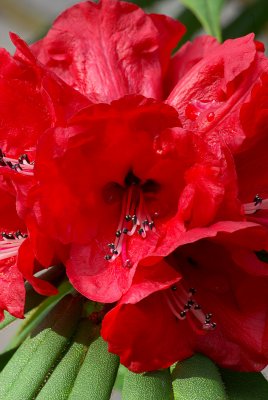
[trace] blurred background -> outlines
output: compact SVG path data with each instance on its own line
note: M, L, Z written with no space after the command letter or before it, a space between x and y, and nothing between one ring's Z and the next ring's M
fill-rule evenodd
M61 11L79 1L73 0L0 0L0 46L6 48L12 52L13 47L9 39L8 31L13 31L20 35L29 43L34 41L43 36L49 28L53 20ZM251 32L256 32L258 40L264 41L268 46L268 0L225 0L221 15L221 23L223 31L223 39L241 36ZM200 24L194 15L190 11L185 9L179 0L137 0L133 2L141 6L150 12L164 13L181 20L187 27L187 33L184 38L183 42L202 32Z

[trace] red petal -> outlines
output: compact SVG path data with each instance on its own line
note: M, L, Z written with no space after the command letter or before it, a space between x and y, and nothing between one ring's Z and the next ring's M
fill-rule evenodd
M146 264L150 261L145 259L139 264L133 279L131 286L128 291L124 294L120 300L120 304L132 303L130 304L136 303L153 293L157 291L169 288L173 284L177 282L181 279L181 276L176 269L163 260L155 264L156 263L150 264L152 263Z
M102 325L102 335L104 339L108 341L109 351L120 356L120 362L134 372L141 372L166 368L178 360L186 358L193 354L194 335L185 321L178 321L171 312L168 307L160 291L148 297L136 304L118 305L105 316Z
M48 282L38 278L34 276L34 260L35 260L32 247L29 239L26 239L22 244L19 249L18 258L18 267L21 272L25 278L33 287L39 294L46 296L54 295L58 293L57 289L52 285Z
M84 2L76 5L64 12L55 22L52 28L44 39L34 44L32 48L39 60L54 71L68 83L85 95L89 96L93 93L97 93L99 100L107 102L131 93L140 94L149 97L159 98L162 94L162 70L166 68L168 58L172 48L183 33L182 25L166 17L148 16L143 11L133 4L111 0L103 0L96 4L92 2Z
M7 310L11 314L17 318L23 318L24 312L25 293L24 282L22 275L16 265L16 261L14 257L8 259L0 261L0 320L4 317L3 310Z
M267 71L268 67L268 63L263 54L256 51L253 34L244 37L232 40L228 40L220 46L215 48L196 64L190 70L178 83L168 98L168 103L176 107L178 111L183 127L191 130L200 131L216 131L221 138L234 150L241 144L245 137L245 133L241 128L239 119L240 107L246 99L255 83L263 71Z
M181 79L199 62L204 58L208 56L216 49L221 46L213 36L200 36L194 39L193 42L188 42L184 44L174 56L171 60L166 79L166 90L167 96L171 92Z

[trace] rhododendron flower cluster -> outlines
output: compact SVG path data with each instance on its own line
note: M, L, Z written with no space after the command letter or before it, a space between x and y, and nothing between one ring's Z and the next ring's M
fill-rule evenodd
M101 0L97 3L86 1L68 9L57 19L45 38L30 46L12 33L11 38L17 49L13 58L3 49L0 54L1 96L0 154L2 239L1 243L0 308L22 318L24 297L23 278L28 280L39 293L50 295L54 289L47 283L36 277L35 273L58 262L65 264L68 278L78 292L91 300L114 305L102 321L102 335L108 342L110 351L119 355L122 363L135 372L145 371L166 367L197 352L202 352L221 365L243 370L259 370L268 364L267 332L268 266L258 256L259 252L268 250L268 180L266 155L268 118L268 61L253 34L219 43L211 36L200 36L171 55L185 29L180 23L162 15L147 15L135 5L117 0Z

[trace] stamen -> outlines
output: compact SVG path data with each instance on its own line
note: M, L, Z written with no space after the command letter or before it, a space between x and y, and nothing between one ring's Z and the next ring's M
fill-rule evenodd
M141 186L135 181L126 189L122 203L122 209L118 227L115 233L115 242L107 244L111 254L104 255L105 260L112 262L120 255L121 255L124 266L130 267L132 263L128 256L126 242L127 236L131 236L137 233L143 238L145 239L149 230L155 231L154 223L148 212L145 204L143 192Z
M25 239L28 236L25 234L23 234L19 231L18 231L14 233L10 232L11 233L2 232L1 235L3 240L0 241L0 260L3 260L17 255L18 250L21 244Z
M251 203L245 203L243 206L245 214L248 215L256 213L259 209L260 210L268 209L268 199L264 199L260 196L257 193L256 195Z
M201 305L197 304L193 296L197 293L195 288L190 288L188 293L180 283L179 286L175 285L171 286L171 291L169 292L165 291L164 294L167 304L174 315L177 319L184 319L189 317L188 321L192 325L194 329L211 330L216 329L216 323L212 321L212 314L208 313L204 314L201 310Z
M33 176L34 162L30 162L29 158L28 158L27 154L25 154L21 155L18 159L14 159L6 156L2 151L0 148L0 166L4 167L8 167L13 170L23 175L26 175Z

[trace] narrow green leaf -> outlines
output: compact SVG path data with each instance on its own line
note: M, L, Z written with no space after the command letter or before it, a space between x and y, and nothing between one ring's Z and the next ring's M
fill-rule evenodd
M52 311L40 325L20 347L0 374L0 400L12 400L16 399L23 400L28 400L34 398L40 387L51 370L61 356L75 328L80 315L81 305L80 299L72 296L66 296Z
M14 350L7 351L1 354L0 355L0 373L2 370L6 365L11 358L13 356L17 349L12 349Z
M227 400L227 397L219 371L213 362L204 356L198 354L182 362L176 364L172 369L172 376L174 396L174 400Z
M53 296L47 297L43 297L46 299L26 318L24 322L21 326L17 334L13 338L9 344L6 350L9 350L18 347L26 338L30 333L45 317L62 298L73 291L73 288L69 282L70 281L65 281L59 286L58 290L58 294Z
M220 12L224 2L224 0L180 0L182 4L183 4L193 12L199 20L208 34L215 36L220 42L221 40L220 17Z
M127 373L127 368L120 364L117 375L114 385L114 389L115 389L121 392L123 387L124 378L126 371Z
M169 400L173 399L172 387L171 382L171 377L169 369L157 371L146 373L140 374L136 374L127 370L124 380L122 395L123 400L150 400L148 399L157 400Z
M109 400L116 377L119 364L119 359L116 355L109 353L107 343L99 336L90 346L82 366L81 367L73 388L68 400Z
M86 355L89 345L94 339L95 332L94 327L89 319L85 319L80 322L73 340L68 350L49 378L36 398L36 400L64 400L68 399L70 393L77 375Z
M226 387L226 391L230 400L254 400L252 399L261 400L268 400L268 383L261 373L245 372L236 372L225 369L221 369L220 371L224 382Z

